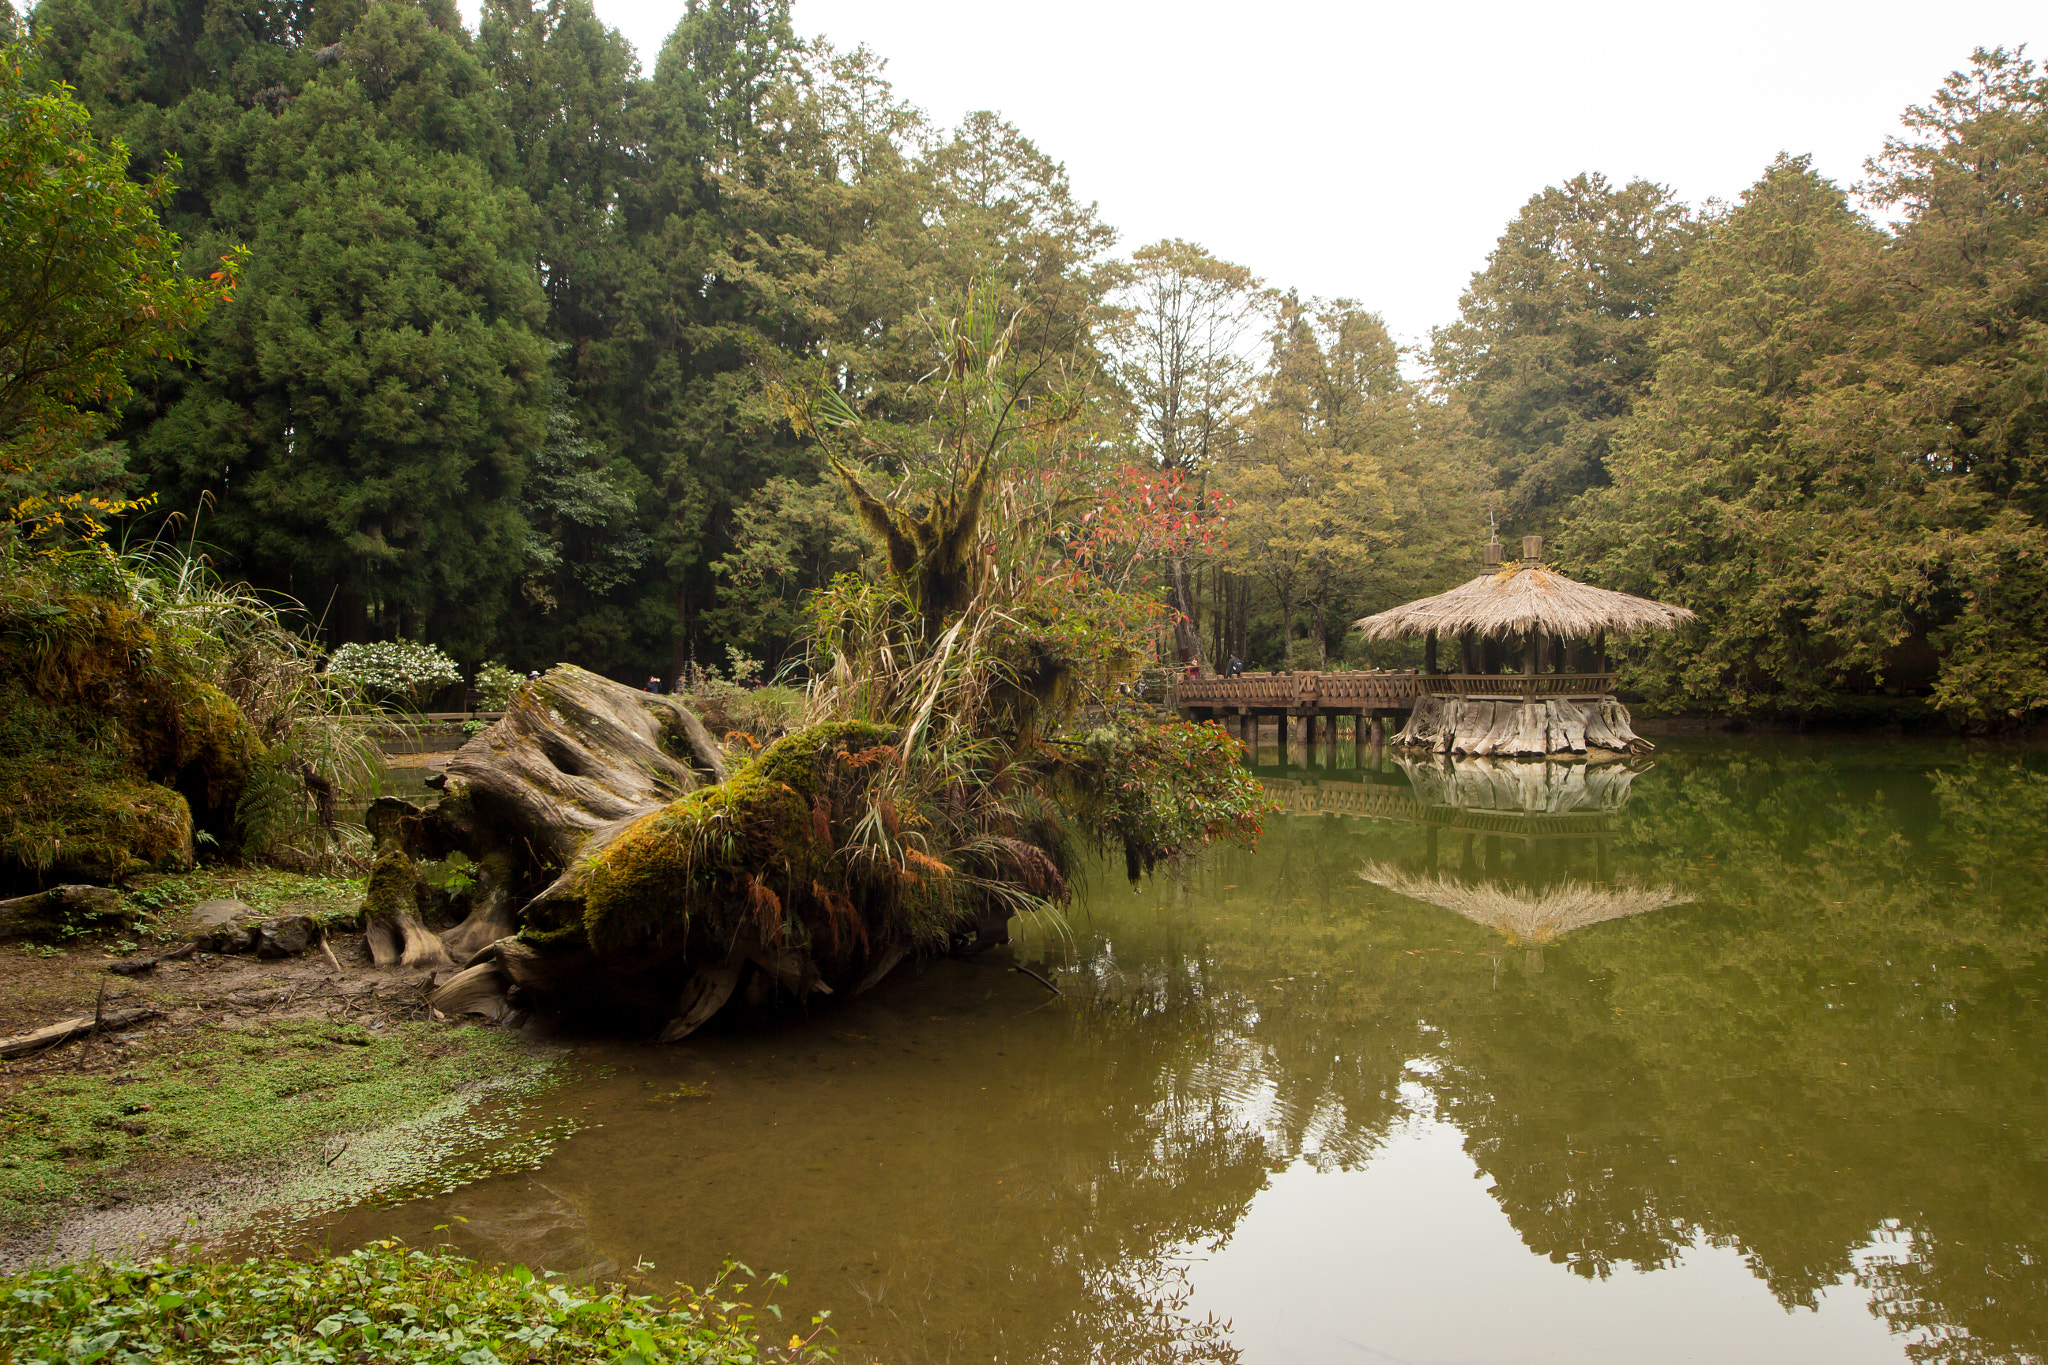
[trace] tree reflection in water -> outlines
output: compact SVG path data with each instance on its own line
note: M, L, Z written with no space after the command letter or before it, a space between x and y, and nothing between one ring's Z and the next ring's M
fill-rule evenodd
M1296 1150L1370 1152L1394 1086L1418 1079L1495 1187L1495 1196L1530 1249L1588 1276L1670 1266L1697 1241L1734 1246L1788 1309L1845 1279L1862 1286L1917 1360L2018 1361L2043 1357L2048 1264L2048 1060L2043 1057L2044 848L2048 792L2040 764L2007 756L1814 744L1766 756L1753 746L1692 744L1669 754L1598 810L1598 825L1558 832L1546 805L1496 799L1504 784L1441 777L1402 783L1419 819L1289 818L1257 858L1230 857L1195 875L1188 897L1218 906L1201 919L1213 973L1249 979L1282 971L1293 979L1244 1022L1290 1112L1343 1115L1350 1134ZM1571 887L1667 899L1668 908L1556 933L1546 955L1503 955L1495 936L1417 905L1418 894L1527 944L1542 925L1479 914L1481 896L1529 909ZM1339 868L1383 883L1346 902ZM1502 832L1498 818L1521 811L1524 837ZM1401 1067L1416 1056L1435 1063L1419 1078ZM1455 803L1474 789L1497 794L1473 807Z

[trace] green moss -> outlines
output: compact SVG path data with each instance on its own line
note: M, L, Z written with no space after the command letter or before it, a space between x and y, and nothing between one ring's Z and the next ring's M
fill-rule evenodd
M260 748L244 714L231 698L213 684L182 677L166 689L165 699L175 715L177 743L166 766L179 775L181 786L190 791L206 811L224 820L232 810L250 776Z
M141 1056L121 1077L62 1072L28 1080L0 1109L0 1228L23 1226L51 1206L93 1194L122 1169L145 1159L169 1169L186 1160L228 1165L301 1144L326 1131L363 1129L411 1114L473 1082L516 1074L535 1065L510 1036L497 1031L402 1023L373 1031L329 1021L293 1022L253 1030L205 1029L197 1047L158 1057Z
M211 682L174 671L150 623L125 601L93 596L62 580L25 573L0 583L0 772L0 883L120 879L148 869L190 866L195 828L228 845L232 810L251 772L257 750L248 722L231 699Z
M845 869L833 867L835 850L815 838L814 805L826 793L828 769L837 756L891 743L896 732L861 722L835 722L799 730L773 744L718 785L699 790L643 818L616 839L586 869L583 929L599 955L620 955L656 945L679 946L695 934L728 934L743 918L776 919L768 934L802 933L802 919L785 913L819 879L842 884Z
M29 693L20 680L0 680L0 880L108 881L146 871L188 867L192 860L193 828L189 806L181 793L148 780L120 755L113 726L75 708L54 707Z
M370 918L389 918L403 914L417 914L419 875L418 868L407 854L395 846L386 846L377 856L365 891L364 910Z
M579 943L584 940L585 931L582 925L578 924L549 929L527 928L520 930L517 936L520 942L538 949L547 949Z

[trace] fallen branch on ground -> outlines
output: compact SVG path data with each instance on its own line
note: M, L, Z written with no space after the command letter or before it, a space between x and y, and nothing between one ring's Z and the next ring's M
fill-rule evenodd
M82 1015L26 1033L0 1039L0 1058L16 1058L57 1046L93 1032L96 1028L113 1029L123 1028L162 1015L164 1011L155 1007L146 1006L92 1015Z

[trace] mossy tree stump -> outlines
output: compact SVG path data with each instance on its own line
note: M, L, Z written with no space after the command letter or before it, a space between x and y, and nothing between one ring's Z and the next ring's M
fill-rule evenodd
M974 873L920 852L914 830L867 828L879 843L858 838L863 823L898 819L876 780L901 767L893 730L854 721L815 725L789 735L732 771L695 716L674 698L637 691L565 665L521 689L504 720L466 744L447 765L443 797L426 807L385 798L369 814L381 846L367 905L372 952L382 964L456 969L432 998L440 1010L514 1022L536 1010L580 1016L610 1026L680 1038L737 998L757 1003L860 991L917 948L1001 941L1010 910ZM466 919L442 934L426 928L417 862L458 851L477 864ZM1016 877L1026 865L1062 895L1064 882L1042 853L1019 842L1016 850L988 848L986 874Z

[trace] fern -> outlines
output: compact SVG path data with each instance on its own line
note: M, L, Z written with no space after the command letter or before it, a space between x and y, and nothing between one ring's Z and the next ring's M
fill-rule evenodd
M309 824L310 802L305 780L296 769L296 758L289 743L268 749L256 762L235 810L235 822L241 836L243 856L261 859Z

